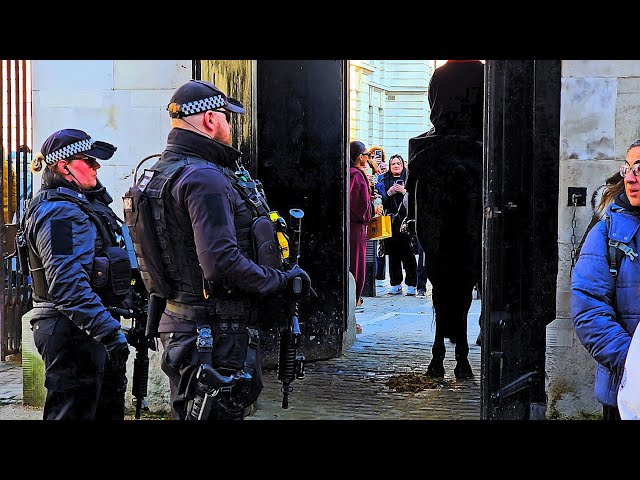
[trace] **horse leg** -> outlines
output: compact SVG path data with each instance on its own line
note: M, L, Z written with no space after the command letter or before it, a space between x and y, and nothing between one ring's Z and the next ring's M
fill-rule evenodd
M443 378L445 373L443 362L445 357L446 351L444 339L445 321L447 320L447 316L443 313L441 300L440 289L433 284L432 296L435 312L435 322L436 326L434 343L432 349L432 358L426 372L427 375L433 378Z
M467 285L460 290L460 296L455 317L455 329L457 341L455 347L456 366L454 369L454 374L457 379L466 379L474 377L471 367L468 360L469 344L468 346L467 331L468 313L472 299L473 285Z

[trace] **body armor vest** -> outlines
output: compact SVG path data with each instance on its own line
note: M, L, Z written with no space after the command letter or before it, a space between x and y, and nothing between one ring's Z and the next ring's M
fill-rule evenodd
M169 208L166 202L174 181L187 165L200 164L212 166L222 172L244 200L251 213L246 222L234 221L238 246L244 256L259 264L279 269L282 265L273 224L269 217L269 209L259 182L253 182L246 171L235 172L200 158L187 157L180 160L159 160L153 168L145 171L141 178L128 190L123 199L126 224L129 230L143 280L148 291L164 298L173 299L187 303L196 302L204 303L209 294L218 299L238 297L229 285L211 285L205 280L198 261L190 218L177 218L175 209Z
M129 302L129 295L131 291L131 266L127 252L122 246L119 233L120 221L113 211L106 205L97 201L89 201L85 195L65 187L60 187L56 189L44 189L37 193L31 201L25 215L25 220L30 217L36 206L45 201L66 201L76 204L91 220L97 229L95 253L90 279L90 284L105 306L121 307ZM17 234L16 239L17 248L23 251L19 255L21 273L32 276L33 286L33 293L35 301L52 301L47 295L48 285L45 275L42 261L33 247L33 243L24 229L25 221L21 229Z

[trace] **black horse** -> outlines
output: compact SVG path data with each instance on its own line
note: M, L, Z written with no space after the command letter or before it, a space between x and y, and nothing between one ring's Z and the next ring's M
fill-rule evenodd
M432 135L426 134L409 140L409 162L406 188L408 192L408 212L407 221L415 220L415 233L425 253L425 265L427 276L433 288L432 292L436 327L435 340L432 351L432 358L426 374L435 377L444 377L445 337L455 344L456 365L454 372L456 378L470 378L474 376L468 361L467 316L472 300L473 287L481 282L482 264L482 143L468 136L458 135Z

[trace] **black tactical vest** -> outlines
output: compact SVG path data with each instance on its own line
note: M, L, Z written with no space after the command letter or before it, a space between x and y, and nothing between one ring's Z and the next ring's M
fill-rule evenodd
M127 252L123 247L119 233L121 221L108 206L98 201L90 201L83 194L65 187L60 187L56 189L44 189L38 192L30 202L24 218L28 219L39 204L45 201L66 201L76 204L89 217L96 227L97 231L94 261L90 275L90 284L105 306L121 307L127 303L131 290L131 266ZM18 258L28 259L28 268L21 259L21 272L26 275L31 274L33 283L33 293L35 301L52 301L48 296L48 287L42 263L25 231L23 221L23 227L16 236L18 248L23 250Z
M150 170L145 170L142 176L123 198L125 219L134 247L141 275L148 291L164 298L175 299L188 303L195 301L205 302L206 297L225 298L237 296L231 287L224 285L211 285L205 280L198 261L193 232L188 218L176 218L175 211L166 204L173 183L188 164L205 164L218 169L228 178L234 188L245 200L251 214L247 221L235 223L236 236L240 250L244 256L259 264L279 268L282 264L273 226L269 216L269 209L258 183L233 171L202 159L188 157L178 160L159 160Z

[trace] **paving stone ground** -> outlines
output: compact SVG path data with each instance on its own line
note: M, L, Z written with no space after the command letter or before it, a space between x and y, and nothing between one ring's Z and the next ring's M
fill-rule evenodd
M468 380L456 380L453 374L455 363L452 344L447 342L447 354L445 360L446 378L433 387L415 392L399 392L389 386L389 380L404 375L425 373L430 360L435 328L429 288L426 297L393 296L388 294L389 287L388 279L377 291L377 297L365 297L363 307L356 312L356 319L363 331L341 357L329 360L307 363L304 379L294 381L288 409L281 408L282 396L275 369L264 372L265 386L254 413L246 420L480 420L480 382L481 348L474 343L479 331L480 300L473 300L468 319L469 359L476 377ZM0 420L36 420L42 418L42 409L22 405L22 372L18 361L0 361Z

